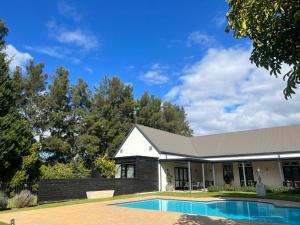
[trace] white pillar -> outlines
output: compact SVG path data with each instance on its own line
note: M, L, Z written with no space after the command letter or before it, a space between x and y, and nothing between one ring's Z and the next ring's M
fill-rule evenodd
M191 192L192 188L191 175L191 164L189 160L188 163L188 173L189 185L189 189Z
M202 165L202 171L203 185L204 190L205 188L205 166L203 162Z
M161 162L159 162L159 184L160 182L159 188L160 193L162 190L162 175L161 171L162 169Z
M280 175L281 182L281 186L283 186L284 178L282 170L282 165L280 160L278 158L277 163L278 161L278 167Z
M216 185L215 182L216 184L215 173L215 167L214 163L212 163L212 167L213 177L213 183L214 187Z
M245 170L245 166L243 161L242 164L243 174L244 184L246 188L247 186L246 177Z

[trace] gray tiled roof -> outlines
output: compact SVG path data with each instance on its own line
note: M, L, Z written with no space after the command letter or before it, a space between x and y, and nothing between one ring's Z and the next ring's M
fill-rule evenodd
M162 152L167 152L175 154L182 154L192 156L198 156L198 154L195 149L191 141L191 138L160 130L140 125L136 125L136 126L150 141L157 149L158 150Z
M194 137L187 137L140 125L135 125L150 141L159 151L174 154L178 154L191 156L206 157L222 156L243 155L273 153L296 152L300 152L300 125L294 125L278 127L260 129L245 131L226 133L202 136Z

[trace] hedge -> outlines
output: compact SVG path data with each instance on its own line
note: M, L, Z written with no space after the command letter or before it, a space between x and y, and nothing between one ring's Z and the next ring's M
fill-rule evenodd
M209 187L208 188L208 192L219 192L223 191L242 192L256 192L256 188L252 186L243 187L239 186L211 186ZM270 193L287 193L300 194L300 190L290 187L277 187L267 186L267 192Z

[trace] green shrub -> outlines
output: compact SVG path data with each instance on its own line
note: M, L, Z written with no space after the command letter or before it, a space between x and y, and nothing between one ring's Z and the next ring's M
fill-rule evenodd
M114 161L115 160L110 160L107 154L104 154L106 155L96 158L95 162L94 162L97 169L100 172L101 176L108 178L113 178L115 176L116 170L116 165Z
M212 192L230 191L243 192L256 192L256 188L252 186L243 187L237 186L210 186L207 191ZM270 186L268 187L267 188L267 192L270 193L274 193L278 194L283 193L300 194L300 190L292 187L274 187Z
M62 179L73 178L73 172L71 167L70 164L66 164L58 163L52 166L50 165L42 165L40 169L41 177L43 179Z
M207 188L208 192L219 192L224 191L224 186L210 186Z
M0 192L0 211L2 209L6 209L8 201L7 197L4 192Z
M87 169L84 165L83 161L81 160L75 160L77 161L73 161L70 163L73 171L73 176L76 178L85 178L90 177L91 173L91 170Z
M248 187L232 186L210 186L209 188L208 186L208 191L211 192L219 192L223 191L242 192L256 192L255 187L247 186Z
M76 161L78 162L67 163L69 164L57 163L52 166L50 165L42 165L40 169L41 177L43 179L59 179L78 178L85 178L90 176L90 170L86 169L81 161Z
M35 203L35 196L28 190L24 190L20 192L20 194L15 195L12 200L12 207L15 208L22 208L34 205Z
M39 154L40 147L41 148L39 143L33 143L30 149L30 154L22 158L22 167L17 171L13 177L10 182L10 187L14 188L22 183L26 182L30 182L33 183L37 182L37 178L39 177L39 169L40 165Z
M292 187L274 187L271 186L267 187L267 192L270 193L278 193L276 194L284 193L299 194L300 194L300 190L298 189L296 189Z

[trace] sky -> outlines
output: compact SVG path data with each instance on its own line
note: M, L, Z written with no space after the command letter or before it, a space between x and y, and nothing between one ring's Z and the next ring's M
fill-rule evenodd
M119 76L125 83L133 86L135 98L139 98L145 91L185 108L190 125L196 135L227 132L293 124L300 124L300 93L289 100L285 100L282 91L286 83L280 78L271 77L266 70L257 68L249 60L251 52L251 41L247 39L234 39L231 33L225 33L227 2L220 0L190 0L186 1L174 0L112 0L108 1L100 0L81 1L77 0L49 0L45 1L31 0L24 1L11 0L2 2L0 10L0 18L4 19L9 29L6 52L11 60L11 69L18 65L24 68L29 59L45 63L45 71L53 76L56 67L63 66L70 70L70 83L76 83L79 78L83 78L93 90L98 85L104 75ZM283 72L288 70L288 66L283 66Z

